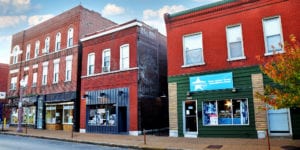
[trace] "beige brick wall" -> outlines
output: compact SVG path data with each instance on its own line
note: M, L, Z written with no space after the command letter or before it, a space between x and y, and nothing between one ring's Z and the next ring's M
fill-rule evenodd
M259 131L265 131L267 128L267 115L266 111L261 108L265 107L265 103L263 102L259 99L255 97L255 93L257 92L262 93L264 92L263 77L261 73L257 74L253 74L251 75L253 91L254 107L255 116L256 130Z
M168 84L169 96L169 126L170 130L178 130L178 119L177 115L178 117L177 108L177 83L170 83Z

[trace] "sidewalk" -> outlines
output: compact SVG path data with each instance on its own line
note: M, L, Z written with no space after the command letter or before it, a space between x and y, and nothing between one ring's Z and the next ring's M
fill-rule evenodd
M0 130L0 134L5 134L36 137L43 138L61 140L74 142L78 142L103 145L134 148L141 149L154 149L195 150L268 150L268 143L267 139L251 139L229 138L192 138L174 137L158 136L146 135L146 144L144 144L144 135L136 136L123 135L107 134L100 134L82 133L74 132L72 138L72 132L60 131L41 130L35 129L27 129L27 135L25 127L23 129L23 133L18 133L14 127L10 127L8 130L4 131ZM295 140L283 138L271 138L270 140L271 150L293 150L300 149L300 140Z

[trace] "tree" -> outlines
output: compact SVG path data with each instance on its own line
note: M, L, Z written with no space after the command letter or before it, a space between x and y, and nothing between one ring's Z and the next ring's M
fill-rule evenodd
M270 84L265 86L265 93L256 93L256 97L257 97L267 104L274 107L275 109L293 107L300 107L300 46L296 39L295 35L290 35L289 42L285 42L284 47L284 53L275 53L271 56L263 59L259 57L257 58L264 63L260 67L263 73L267 75L271 79L272 79L275 84Z

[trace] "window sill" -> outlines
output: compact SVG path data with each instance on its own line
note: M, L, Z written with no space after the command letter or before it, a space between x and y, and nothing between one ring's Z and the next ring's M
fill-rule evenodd
M244 56L240 57L234 58L228 58L227 61L234 61L246 59L246 57Z
M281 54L285 52L283 51L277 51L273 53L265 53L264 56L270 56L278 54Z
M67 80L63 82L68 83L72 81L70 80Z
M184 68L193 67L204 65L205 65L204 61L203 63L193 64L187 65L183 65L180 67Z

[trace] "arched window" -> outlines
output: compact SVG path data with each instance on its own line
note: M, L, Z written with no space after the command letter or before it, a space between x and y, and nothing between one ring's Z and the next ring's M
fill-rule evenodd
M20 50L20 49L19 45L16 45L13 50L13 64L16 64L18 61L18 54Z
M68 37L67 41L68 39L67 43L67 47L72 47L73 45L73 37L74 29L73 28L69 28L68 33Z
M35 55L34 56L35 58L38 57L39 53L40 41L36 41L35 44Z
M59 31L56 35L55 49L55 51L56 51L60 50L61 40L61 34Z
M26 56L25 60L28 61L30 58L30 54L31 44L27 44L26 52Z

